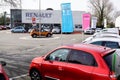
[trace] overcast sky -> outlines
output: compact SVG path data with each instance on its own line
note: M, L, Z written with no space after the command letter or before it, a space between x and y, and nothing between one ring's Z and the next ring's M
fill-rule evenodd
M47 8L53 8L55 10L60 10L61 9L60 5L62 4L60 3L69 3L70 1L72 10L77 10L88 11L88 1L90 0L40 0L41 7L40 8L45 10ZM25 9L39 9L39 0L22 0L22 8ZM109 1L113 2L114 5L116 10L120 10L120 6L118 5L120 5L120 1L118 0L111 0Z
M84 11L88 11L89 10L88 5L88 1L90 0L40 0L40 9L43 10L47 9L48 8L53 8L55 10L60 10L61 8L60 4L61 6L61 3L71 3L71 9L73 10ZM22 2L22 8L25 9L39 9L39 0L21 0ZM109 1L113 2L114 5L116 10L120 10L120 6L118 5L120 5L120 1L118 0L111 0ZM3 8L4 7L0 8L0 11L6 11L7 10L8 14L10 10L9 9L11 8L7 9L7 7Z
M60 8L61 3L71 3L71 6L72 10L86 10L87 8L87 1L89 0L41 0L40 3L41 4L40 8L45 10L47 8L53 8L55 10L60 10L61 6ZM22 8L23 8L30 9L28 8L35 9L39 9L39 0L22 0ZM32 4L30 5L26 5L26 3ZM33 4L30 3L35 3Z

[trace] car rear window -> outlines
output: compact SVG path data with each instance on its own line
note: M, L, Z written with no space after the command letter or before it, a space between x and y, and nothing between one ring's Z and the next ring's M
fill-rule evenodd
M68 62L76 64L80 64L88 66L97 66L97 64L93 56L89 53L83 51L77 50L72 50L68 60Z
M103 57L106 63L110 70L111 71L115 71L115 66L116 58L116 54L114 50L113 52L112 52L108 54Z

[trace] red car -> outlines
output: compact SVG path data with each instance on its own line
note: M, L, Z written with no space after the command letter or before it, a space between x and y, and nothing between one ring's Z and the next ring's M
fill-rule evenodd
M5 74L5 69L4 71L3 66L7 65L6 64L6 62L1 61L0 64L0 80L9 80L9 79L6 73Z
M43 56L39 57L33 59L30 66L29 74L31 78L31 80L117 80L115 72L115 67L113 64L114 60L112 60L112 55L115 54L115 50L113 49L100 46L89 44L76 44L72 45L62 46L54 50Z

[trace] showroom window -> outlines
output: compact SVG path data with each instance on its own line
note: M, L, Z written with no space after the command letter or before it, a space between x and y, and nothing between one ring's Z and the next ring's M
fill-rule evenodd
M65 62L67 59L68 55L70 51L69 49L59 49L53 52L49 55L47 56L46 60L59 61Z
M85 65L90 66L96 66L97 65L93 56L90 54L86 52L78 50L72 50L70 56L68 60L68 62L72 63Z

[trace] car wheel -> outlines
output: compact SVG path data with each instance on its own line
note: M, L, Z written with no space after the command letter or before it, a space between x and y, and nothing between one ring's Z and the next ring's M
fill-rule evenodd
M118 80L120 80L120 74L117 79Z
M38 36L35 34L33 34L32 37L35 38Z
M22 31L23 34L25 31Z
M46 38L47 37L51 37L52 35L51 34L47 34Z
M30 71L30 76L31 80L42 80L41 76L39 72L40 71L38 71L34 69Z

